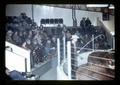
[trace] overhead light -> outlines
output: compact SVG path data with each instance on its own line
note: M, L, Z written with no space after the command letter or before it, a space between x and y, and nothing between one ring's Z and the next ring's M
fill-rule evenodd
M114 7L115 6L111 5L110 4L109 9L114 9Z
M109 32L113 35L115 35L115 33L113 32Z
M108 4L87 4L87 7L108 7Z

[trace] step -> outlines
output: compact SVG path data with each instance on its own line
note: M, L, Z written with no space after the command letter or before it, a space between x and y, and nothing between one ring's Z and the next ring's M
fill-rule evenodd
M115 64L115 60L113 59L100 57L94 56L89 56L88 58L88 62L90 62L96 64L103 65L104 66L108 66L109 65L109 61L112 61L113 66Z
M76 73L77 75L81 74L79 75L81 75L85 74L97 79L94 80L113 80L114 79L114 75L111 75L107 73L103 73L100 71L96 69L99 69L95 67L95 69L93 65L92 67L90 66L85 66L83 67L79 67ZM103 70L101 70L104 72L107 72ZM81 76L79 76L79 77L80 77ZM78 73L79 73L79 74L78 74Z

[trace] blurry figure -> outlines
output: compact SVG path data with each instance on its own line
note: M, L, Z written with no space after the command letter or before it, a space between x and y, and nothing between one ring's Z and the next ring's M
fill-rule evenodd
M17 31L16 31L13 36L13 40L16 45L20 46L22 42L21 38L19 36Z
M33 38L33 32L30 30L28 33L28 38L31 39Z
M49 53L52 46L51 45L51 41L49 40L47 40L45 48L46 55L48 56Z
M57 37L60 38L61 38L62 32L62 26L61 28L60 24L58 24L57 31Z
M9 30L6 35L6 40L12 43L13 43L13 39L12 38L13 32L10 30Z
M66 34L66 39L67 41L72 39L69 39L73 36L71 35L70 31L67 31Z
M56 37L52 37L52 42L51 40L52 47L55 47L56 49L57 45L57 41Z
M23 77L25 76L21 75L23 74L15 70L11 71L7 68L6 69L6 73L9 77L10 76L11 79L14 80L27 80L27 79Z
M88 17L85 22L85 29L86 33L89 33L89 31L91 24L91 22Z
M31 43L30 39L25 39L27 40L23 43L22 47L26 48L27 49L32 50L33 49Z
M89 18L88 17L85 21L85 26L88 27L91 25L91 22Z
M80 35L79 31L77 30L75 34L76 35L79 37Z
M85 22L86 20L84 16L80 22L80 26L84 33L85 33Z

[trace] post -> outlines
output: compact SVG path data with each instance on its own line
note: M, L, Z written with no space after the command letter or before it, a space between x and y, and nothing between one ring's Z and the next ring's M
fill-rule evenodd
M64 56L63 60L65 60L66 56L66 48L65 45L66 47L65 43L66 45L65 40L65 34L63 37L63 52Z
M67 60L68 64L68 79L71 80L71 42L69 40L67 43L67 58L68 62Z
M111 36L113 37L113 50L115 50L115 35Z
M61 39L57 38L57 52L58 56L57 54L58 58L58 66L60 66L60 40Z
M92 44L93 52L95 49L95 47L94 43L95 45L94 40L94 35L92 35L92 40L93 38Z
M25 58L25 71L27 74L27 58Z

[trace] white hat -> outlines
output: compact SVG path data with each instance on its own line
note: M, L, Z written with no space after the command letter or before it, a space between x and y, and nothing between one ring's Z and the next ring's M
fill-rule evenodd
M76 35L72 35L72 38L70 39L77 39L80 38Z

